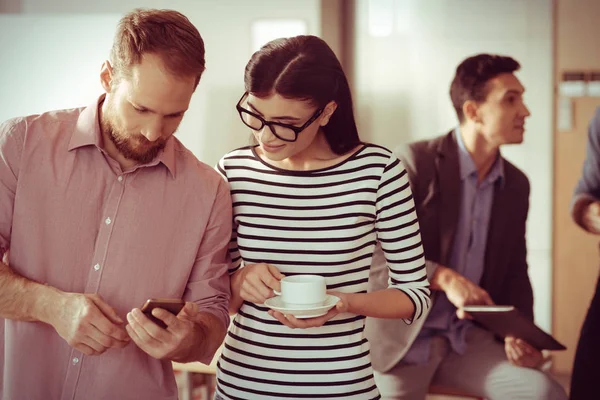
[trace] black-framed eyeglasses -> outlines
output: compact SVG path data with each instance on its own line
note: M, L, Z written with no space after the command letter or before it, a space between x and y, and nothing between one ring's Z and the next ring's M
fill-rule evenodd
M298 134L312 124L322 113L325 107L322 107L315 111L312 117L301 126L299 127L292 125L271 121L267 121L257 114L241 106L244 99L248 96L248 92L245 92L236 105L237 110L243 123L250 128L256 131L262 130L265 125L269 127L272 133L281 140L289 142L293 142L297 140Z

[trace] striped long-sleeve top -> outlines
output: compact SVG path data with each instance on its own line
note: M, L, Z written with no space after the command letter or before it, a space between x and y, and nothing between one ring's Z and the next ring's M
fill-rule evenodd
M233 205L234 227L230 249L232 260L230 274L248 264L265 262L274 265L286 276L297 274L316 274L325 277L328 289L349 293L365 293L373 252L377 242L381 244L389 266L389 287L403 291L415 305L414 319L420 317L429 305L429 291L417 218L406 172L401 162L387 149L367 143L348 158L336 165L318 170L294 171L280 169L268 164L257 155L254 147L246 147L229 153L220 160L218 168L230 185ZM379 395L373 379L368 343L363 333L366 317L347 313L339 314L319 328L290 329L269 315L265 305L243 302L226 337L222 354L217 367L217 392L226 399L378 399Z

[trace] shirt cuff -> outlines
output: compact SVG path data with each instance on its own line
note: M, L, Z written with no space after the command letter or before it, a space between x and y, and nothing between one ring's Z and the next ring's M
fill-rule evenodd
M431 282L435 273L435 272L440 265L440 264L430 260L425 260L425 262L427 277L428 281Z
M569 211L572 218L575 223L585 229L586 229L582 224L581 220L582 216L576 214L581 214L580 210L575 210L575 206L579 203L584 201L591 202L589 203L599 201L596 197L588 193L582 192L583 193L578 193L573 196L571 202L569 206Z
M577 203L583 200L588 200L592 202L597 201L599 201L599 199L592 195L588 193L582 192L583 193L578 193L573 196L570 203L570 207L571 213L573 210L573 206Z

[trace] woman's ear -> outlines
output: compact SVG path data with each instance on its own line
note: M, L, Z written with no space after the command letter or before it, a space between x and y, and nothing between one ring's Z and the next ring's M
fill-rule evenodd
M101 84L106 93L110 93L113 88L112 86L113 80L113 71L112 66L108 60L102 64L101 70L100 77Z
M335 101L331 101L326 105L321 118L320 125L321 126L326 126L329 121L334 112L335 112L337 108L337 104Z

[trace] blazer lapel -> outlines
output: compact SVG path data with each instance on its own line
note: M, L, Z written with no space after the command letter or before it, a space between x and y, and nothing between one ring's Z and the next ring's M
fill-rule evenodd
M440 143L438 147L438 154L436 159L437 167L437 176L440 193L440 216L439 220L440 226L440 262L445 265L448 265L458 221L461 193L461 187L458 154L458 144L457 144L454 131L451 131Z

